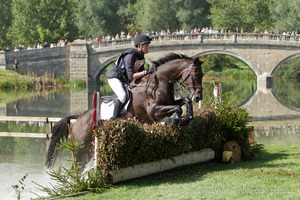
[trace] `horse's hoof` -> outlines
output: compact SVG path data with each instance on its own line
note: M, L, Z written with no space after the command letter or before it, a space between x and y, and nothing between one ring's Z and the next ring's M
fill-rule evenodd
M173 118L170 123L171 126L178 126L180 124L181 120L182 119L177 118Z

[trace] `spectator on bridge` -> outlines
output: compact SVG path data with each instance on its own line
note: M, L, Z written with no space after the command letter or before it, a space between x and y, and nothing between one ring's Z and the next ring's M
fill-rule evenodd
M16 58L13 64L13 70L17 72L18 70L19 64L17 59Z
M149 36L144 34L140 34L135 37L134 42L135 48L129 49L123 52L117 61L116 66L111 68L107 71L106 75L108 79L108 83L112 90L117 95L117 99L115 101L115 106L112 119L116 119L119 115L126 100L126 93L124 88L126 84L128 84L134 80L139 79L146 75L149 72L145 70L144 65L144 55L148 53L149 46L152 40Z

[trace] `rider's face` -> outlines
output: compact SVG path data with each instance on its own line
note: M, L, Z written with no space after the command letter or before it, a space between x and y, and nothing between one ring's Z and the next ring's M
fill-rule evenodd
M142 44L144 45L140 45L140 50L145 54L147 54L149 49L149 45L151 44Z

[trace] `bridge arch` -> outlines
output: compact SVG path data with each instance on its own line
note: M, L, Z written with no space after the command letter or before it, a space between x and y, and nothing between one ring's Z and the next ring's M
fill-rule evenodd
M101 64L94 74L92 78L96 82L96 86L95 90L98 92L100 91L100 87L99 87L101 83L100 82L100 77L104 70L111 64L115 62L118 57L119 56L114 56L108 59L108 60Z
M244 62L256 75L256 76L260 75L257 73L259 73L253 66L251 62L240 55L236 53L230 51L224 50L208 50L204 51L197 53L191 57L197 58L196 57L208 55L217 54L228 55L236 58Z
M274 76L276 75L276 73L281 66L282 64L283 63L288 60L289 60L300 57L300 53L297 53L290 55L281 60L274 68L272 72L271 71L271 76L275 77Z

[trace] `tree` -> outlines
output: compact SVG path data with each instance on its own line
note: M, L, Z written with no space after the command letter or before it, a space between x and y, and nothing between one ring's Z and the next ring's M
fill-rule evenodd
M78 31L77 27L75 23L75 14L77 5L77 1L73 0L40 0L40 1L37 7L37 12L39 15L39 22L37 25L37 29L40 41L43 42L48 42L55 43L62 39L73 40L78 37Z
M231 30L235 30L235 27L239 27L240 31L242 29L246 32L253 32L256 28L263 31L268 28L272 27L272 20L270 16L269 6L272 4L272 0L254 0L250 1L246 0L207 0L211 5L211 13L210 17L212 21L214 29L219 29L227 27Z
M76 7L76 1L72 0L51 0L53 1L45 0L12 0L12 11L14 18L8 34L9 38L15 46L22 45L28 46L39 43L57 43L60 39L64 39L73 40L77 35L77 28L74 21L75 20L74 15Z
M291 1L287 0L283 0L281 1L274 1L274 3L270 7L272 18L274 19L275 23L274 27L276 30L281 32L286 31L296 31L296 32L300 30L300 14L299 16L300 10L300 0L295 0Z
M6 35L12 21L12 17L11 8L12 0L1 0L0 9L1 10L0 15L0 50L1 50L10 46L10 42L7 38Z
M173 1L165 0L155 0L151 1L145 0L138 0L136 4L135 3L137 14L136 12L135 24L142 32L157 31L169 29L173 30L178 29L184 29L188 31L203 26L208 26L210 22L207 18L209 11L209 4L204 0L188 0L184 1L178 0Z
M232 67L234 63L233 59L229 56L220 54L216 55L209 55L207 58L207 59L203 65L203 68L204 72L207 72L211 70L214 71L221 71L225 69L232 68Z
M176 12L174 4L175 3L168 0L155 0L151 1L145 0L138 0L136 4L135 3L136 11L137 11L135 17L135 25L140 31L141 32L147 32L164 30L173 28L178 28L180 24L179 23L178 19L176 17Z
M127 17L121 14L125 13L118 11L123 8L126 9L128 5L131 5L129 0L100 0L96 1L90 0L79 0L79 6L77 16L77 25L80 31L81 37L87 38L103 36L109 34L113 34L120 33L121 30L125 30L127 21L123 20Z
M36 19L35 15L37 15L35 11L39 0L13 0L12 3L12 13L14 17L12 23L12 24L8 32L8 37L12 42L12 44L16 47L20 46L21 45L31 45L36 43L39 42L37 33L36 28L37 19Z
M176 0L177 4L176 12L176 16L180 22L183 29L187 30L191 30L195 28L198 28L210 26L210 21L208 18L209 13L210 9L210 4L208 4L206 0L186 0L184 1L180 0Z

